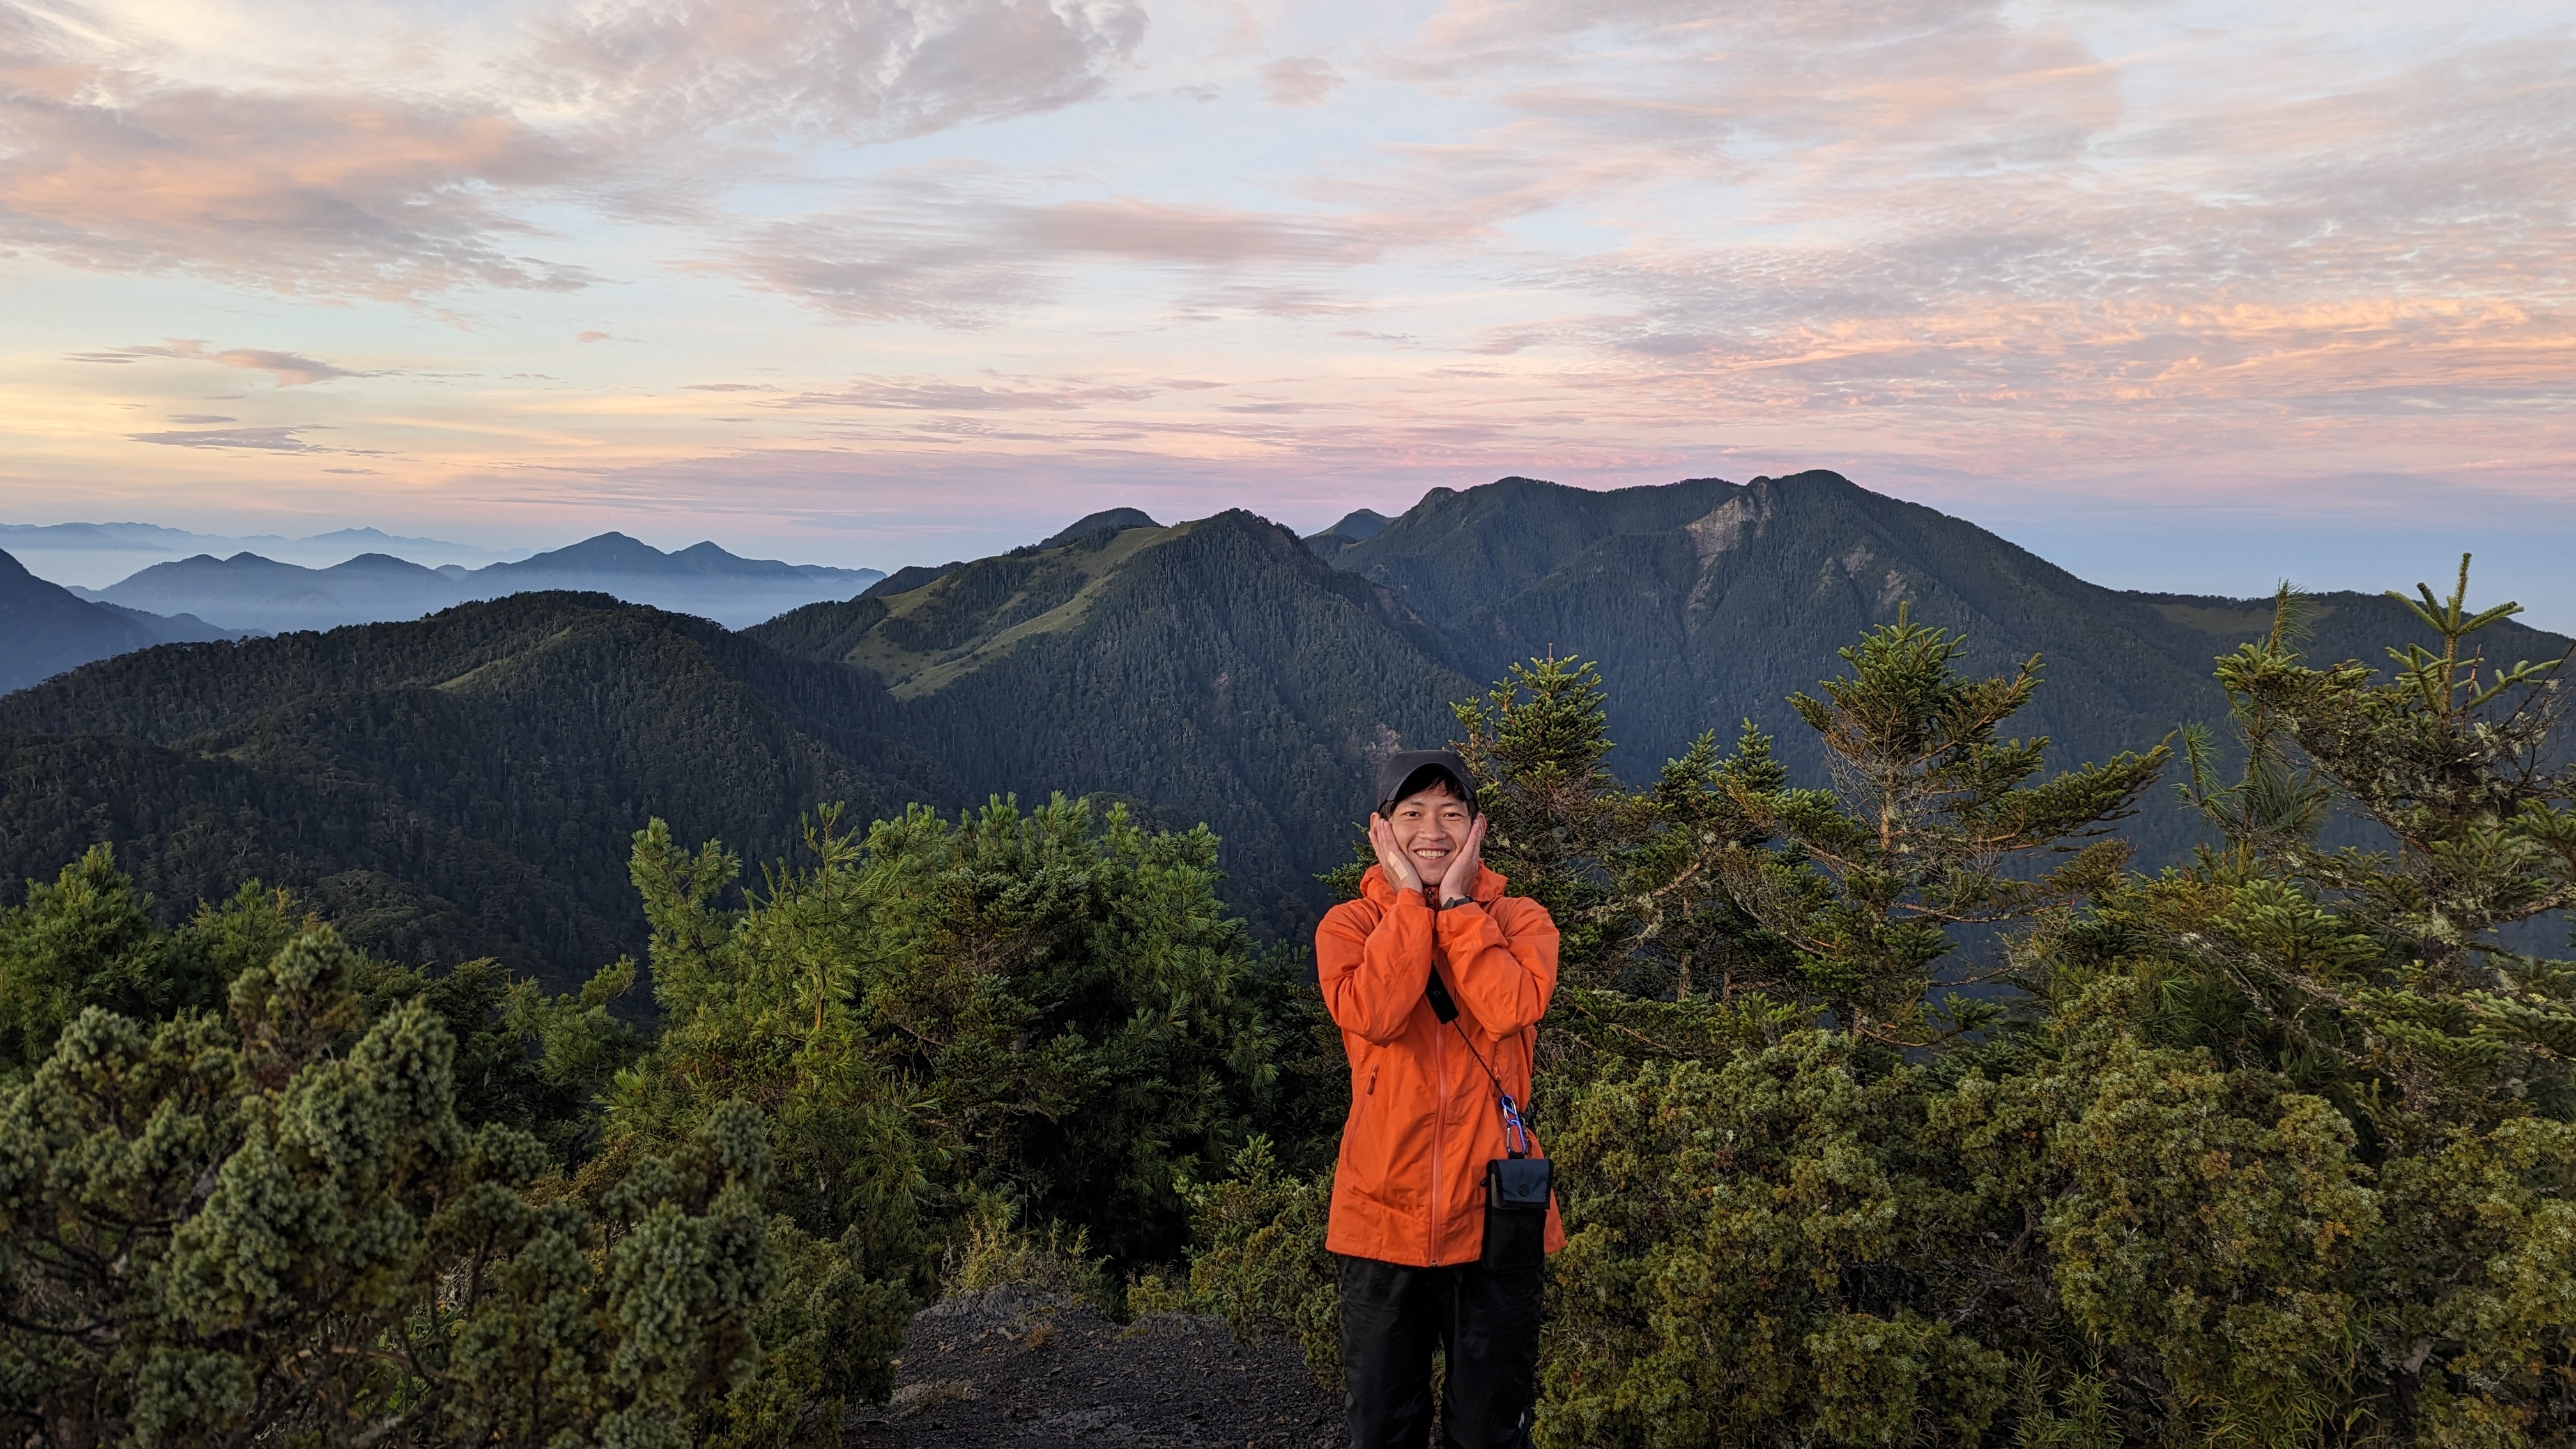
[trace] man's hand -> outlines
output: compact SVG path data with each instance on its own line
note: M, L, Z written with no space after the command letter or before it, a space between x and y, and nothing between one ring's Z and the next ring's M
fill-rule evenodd
M1371 846L1390 885L1401 891L1418 893L1422 888L1422 882L1413 861L1397 844L1391 824L1374 812L1370 816L1368 832Z
M1453 853L1450 863L1439 886L1437 902L1444 905L1453 900L1472 897L1481 872L1481 845L1486 832L1487 818L1480 813L1474 819L1467 830L1464 844Z

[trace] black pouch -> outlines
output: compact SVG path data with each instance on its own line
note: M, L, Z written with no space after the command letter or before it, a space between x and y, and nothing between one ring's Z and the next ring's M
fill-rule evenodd
M1552 1162L1547 1158L1521 1157L1490 1160L1487 1167L1482 1266L1489 1271L1530 1271L1543 1264L1545 1226L1552 1186Z

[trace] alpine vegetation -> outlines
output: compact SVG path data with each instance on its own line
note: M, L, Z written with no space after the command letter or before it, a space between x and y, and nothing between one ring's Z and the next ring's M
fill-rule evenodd
M2043 659L1978 673L1954 633L1901 609L1843 649L1838 675L1790 699L1797 749L1754 726L1703 734L1640 787L1609 771L1611 700L1590 662L1543 653L1455 707L1455 747L1476 779L1488 863L1560 923L1562 980L1540 1033L1532 1118L1553 1156L1567 1247L1551 1259L1536 1438L1544 1445L2543 1445L2576 1437L2576 967L2530 949L2576 888L2576 793L2560 661L2487 658L2511 605L2472 611L2458 590L2408 603L2426 638L2378 664L2307 657L2306 602L2284 589L2268 632L2217 662L2230 722L2066 769L2012 725L2045 689ZM1337 1298L1324 1217L1350 1080L1298 950L1264 946L1223 902L1213 833L1148 827L1116 801L1059 798L964 812L810 810L791 850L759 867L653 820L630 841L646 944L561 992L484 959L425 969L354 948L311 900L246 882L174 924L96 847L0 916L0 1410L26 1444L786 1445L838 1443L850 1408L889 1395L902 1327L939 1290L1028 1275L1124 1314L1189 1308L1301 1344L1322 1378L1337 1372ZM2182 863L2144 874L2114 826L2144 810L2190 812L2206 841Z
M2049 775L2045 742L2003 733L2040 683L2041 661L1983 680L1956 672L1961 640L1900 615L1844 651L1847 673L1792 701L1832 758L1832 788L1796 786L1750 726L1728 752L1707 735L1642 791L1610 778L1599 676L1577 660L1534 659L1457 714L1490 819L1485 858L1563 922L1564 977L1542 1038L1536 1117L1557 1160L1569 1246L1553 1260L1537 1436L1542 1445L1965 1444L2532 1445L2567 1442L2576 1421L2576 964L2514 949L2503 930L2569 904L2576 862L2562 661L2487 660L2479 636L2512 606L2469 612L2459 591L2409 605L2441 646L2391 650L2386 668L2302 658L2303 600L2284 589L2271 633L2218 661L2237 739L2187 732L2180 804L2205 819L2212 838L2187 864L2142 876L2104 826L2153 800L2166 746ZM1294 1334L1328 1375L1337 1342L1321 1209L1330 1182L1283 1171L1271 1144L1254 1144L1226 1182L1193 1193L1200 1233L1189 1296L1249 1333Z

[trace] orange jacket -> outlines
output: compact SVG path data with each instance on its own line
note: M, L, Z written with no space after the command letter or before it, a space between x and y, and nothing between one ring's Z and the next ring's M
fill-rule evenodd
M1476 904L1437 912L1417 893L1399 892L1374 865L1363 875L1361 898L1334 907L1317 927L1316 957L1323 996L1343 1038L1352 1073L1352 1104L1341 1141L1326 1244L1335 1253L1415 1266L1440 1266L1476 1260L1482 1251L1484 1164L1506 1155L1506 1135L1492 1083L1466 1047L1461 1031L1518 1103L1528 1103L1536 1023L1544 1014L1556 980L1558 933L1546 909L1531 899L1504 896L1505 878L1484 869L1473 892ZM1424 993L1435 956L1459 1015L1453 1024L1440 1024ZM1564 1245L1561 1224L1551 1202L1543 1242L1550 1253Z

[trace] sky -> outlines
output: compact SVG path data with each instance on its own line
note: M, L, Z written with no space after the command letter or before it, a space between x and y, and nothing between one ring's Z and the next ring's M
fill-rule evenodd
M2476 597L2519 596L2540 624L2576 621L2576 22L2564 3L2463 6L1492 0L1173 4L1102 0L521 0L0 0L0 523L137 520L233 536L369 527L518 550L616 528L669 548L708 538L750 555L875 568L995 552L1112 505L1175 520L1242 505L1301 529L1513 474L1599 488L1834 467L1860 484L1977 521L2100 583L2214 592L2411 585L2479 552Z

